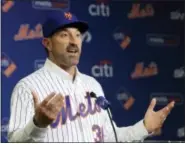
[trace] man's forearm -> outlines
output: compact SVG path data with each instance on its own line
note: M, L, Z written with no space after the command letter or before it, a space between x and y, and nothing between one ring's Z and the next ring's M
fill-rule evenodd
M34 123L33 124L33 119L31 119L24 128L20 129L18 129L14 131L8 133L8 141L11 142L44 142L46 134L48 129L46 128L40 128L36 127Z
M132 126L127 127L117 128L118 140L122 142L129 142L138 141L142 141L149 135L144 125L143 120L140 121L134 125Z

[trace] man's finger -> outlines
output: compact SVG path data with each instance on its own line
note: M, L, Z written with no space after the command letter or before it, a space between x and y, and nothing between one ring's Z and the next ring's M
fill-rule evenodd
M37 92L31 91L33 98L35 110L36 108L39 103L38 97L36 93Z
M46 105L48 102L49 100L50 102L50 98L51 99L56 95L55 92L53 92L50 94L43 100L42 105Z
M48 101L46 105L49 105L51 103L55 104L59 101L61 100L59 99L63 99L63 96L60 94L55 94L54 97L53 97Z
M49 111L56 115L60 112L64 104L61 100L59 104L59 102L54 105L53 104L49 104L47 108L48 108L48 112Z
M58 95L54 98L52 99L52 103L55 103L57 105L62 105L60 104L64 103L64 97L63 96L59 94L60 95Z
M51 113L56 113L57 114L61 109L64 105L64 99L62 95L60 94L58 94L56 95L50 99L46 105L45 105L48 111L53 112Z
M56 102L56 106L59 110L60 109L64 106L64 100L63 96L60 95L60 99Z
M157 99L153 98L150 104L148 109L151 110L153 110L156 104L156 100Z
M159 113L165 114L167 116L170 112L174 106L175 102L173 101L174 102L170 102L167 106L160 110L159 109Z
M168 105L170 112L171 110L175 105L175 102L173 101L169 103Z
M48 110L49 111L53 113L58 114L58 113L61 109L63 105L64 102L63 101L64 99L62 95L60 94L58 94L56 95L50 99L46 105L45 105Z
M55 109L59 110L57 109L61 109L61 108L64 104L64 99L62 95L58 94L59 95L55 95L52 99L50 99L46 105L49 109L53 111L53 112L57 110Z

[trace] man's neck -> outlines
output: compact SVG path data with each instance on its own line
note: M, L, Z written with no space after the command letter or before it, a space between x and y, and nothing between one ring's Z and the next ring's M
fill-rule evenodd
M77 69L76 71L76 66L68 67L65 66L58 63L56 63L58 62L50 58L47 59L49 59L58 66L65 71L71 75L74 82L74 80L76 75Z
M60 65L58 65L59 67L68 73L72 76L72 80L74 81L76 76L76 66L68 67L70 68Z

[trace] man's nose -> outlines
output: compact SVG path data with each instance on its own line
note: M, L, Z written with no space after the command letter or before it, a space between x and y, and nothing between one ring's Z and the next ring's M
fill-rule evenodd
M75 44L76 44L77 41L76 40L73 36L70 36L70 43Z

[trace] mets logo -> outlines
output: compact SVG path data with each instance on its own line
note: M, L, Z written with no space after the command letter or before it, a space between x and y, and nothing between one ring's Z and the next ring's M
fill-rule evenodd
M2 3L2 11L4 12L8 12L13 6L15 2L8 0L3 0Z
M10 59L10 57L3 52L1 54L1 71L6 77L10 77L17 68L16 64Z
M72 14L69 12L65 12L64 15L66 19L71 20L72 18Z

